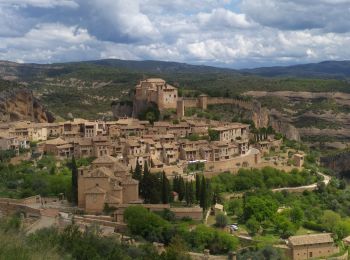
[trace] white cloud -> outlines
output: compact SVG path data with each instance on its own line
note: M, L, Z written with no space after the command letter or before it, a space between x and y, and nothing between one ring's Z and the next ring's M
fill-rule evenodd
M59 6L65 7L76 8L79 6L74 0L0 0L0 5L7 6L17 6L22 7L31 6L45 8L51 8Z
M241 9L237 8L237 1L215 0L179 0L175 1L147 0L61 0L18 0L10 1L0 0L0 59L17 60L28 62L47 62L110 58L133 59L154 59L236 67L269 65L319 61L329 59L350 59L350 36L349 25L350 0L241 0Z
M280 29L293 30L318 29L328 32L345 32L350 31L350 21L348 18L350 15L350 1L346 0L264 0L242 0L241 7L242 11L250 18L263 25Z
M205 28L212 28L223 29L223 27L234 28L245 28L245 29L249 28L253 26L253 24L247 20L245 14L238 14L226 9L222 8L217 8L219 9L214 9L209 13L199 13L197 16L200 25Z

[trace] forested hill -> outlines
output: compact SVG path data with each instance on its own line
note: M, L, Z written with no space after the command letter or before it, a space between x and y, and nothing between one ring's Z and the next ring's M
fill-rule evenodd
M48 64L21 64L13 62L0 61L0 77L16 76L21 78L29 79L35 77L67 74L86 66L95 67L103 67L126 72L142 73L165 74L217 74L229 76L252 76L273 77L296 78L342 79L350 79L350 61L326 61L319 63L304 64L289 66L263 67L251 69L243 69L239 70L228 68L222 68L210 66L198 65L193 65L184 63L149 60L140 61L130 60L108 59L98 60L75 62Z
M350 61L325 61L320 63L314 63L298 65L282 67L263 67L259 68L251 69L240 70L240 72L244 72L265 77L292 77L315 78L329 78L346 79L350 79Z
M322 92L345 92L350 93L350 81L335 77L337 70L328 70L329 79L324 77L312 78L293 77L263 77L244 71L206 66L191 65L183 63L156 61L133 61L109 59L104 60L49 64L23 64L12 62L0 61L0 78L20 82L29 87L52 112L61 117L66 117L68 113L72 113L74 117L97 118L104 117L110 110L110 104L116 100L130 99L130 94L139 80L151 77L160 77L180 88L182 96L194 96L204 93L213 96L236 97L248 91L299 91ZM8 83L0 85L8 85Z

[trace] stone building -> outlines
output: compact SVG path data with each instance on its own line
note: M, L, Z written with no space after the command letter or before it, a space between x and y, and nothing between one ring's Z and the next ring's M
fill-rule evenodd
M92 213L101 213L103 210L106 204L110 207L116 207L121 204L135 203L139 202L138 186L139 184L137 180L132 179L131 175L126 167L115 158L107 155L106 156L100 157L93 161L91 166L87 167L80 167L78 170L78 206L87 212Z
M302 260L307 259L322 258L338 253L339 249L336 246L332 237L330 233L318 233L320 234L303 235L297 236L293 236L289 237L287 244L289 248L289 256L294 260Z
M178 95L178 89L169 84L165 82L165 80L158 78L148 78L150 79L142 80L136 87L136 89L133 104L133 116L137 117L139 114L150 106L150 104L156 104L159 110L160 111L167 109L176 109L177 105Z

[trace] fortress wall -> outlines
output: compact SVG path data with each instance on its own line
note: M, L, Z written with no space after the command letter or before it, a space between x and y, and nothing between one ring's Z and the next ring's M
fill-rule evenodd
M194 108L198 107L198 99L196 98L184 98L183 101L184 99L184 104L185 108Z
M219 97L208 97L208 102L207 100L208 105L214 105L227 104L231 104L236 105L243 108L248 110L252 110L253 109L253 105L251 102L247 101L240 100L236 99Z

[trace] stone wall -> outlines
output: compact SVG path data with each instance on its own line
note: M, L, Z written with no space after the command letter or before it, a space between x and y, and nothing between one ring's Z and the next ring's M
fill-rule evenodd
M247 154L249 155L239 156L232 159L221 161L217 161L209 162L205 163L205 171L208 172L225 172L223 171L237 172L237 170L243 166L248 167L252 167L259 163L260 161L260 155L258 154Z

